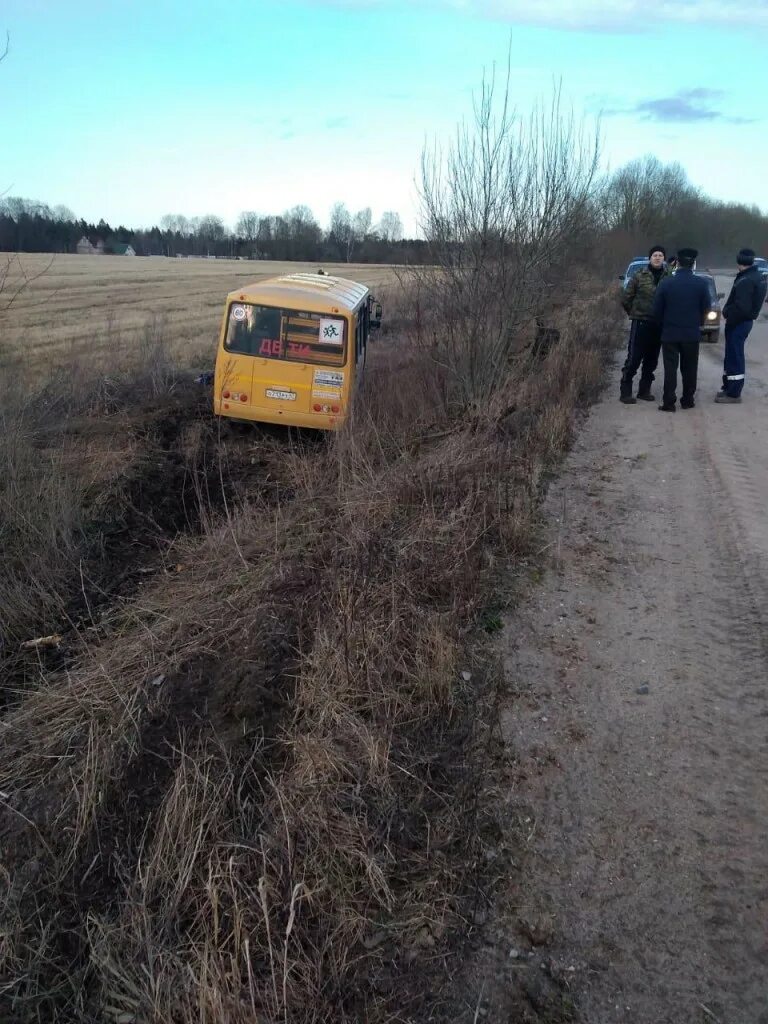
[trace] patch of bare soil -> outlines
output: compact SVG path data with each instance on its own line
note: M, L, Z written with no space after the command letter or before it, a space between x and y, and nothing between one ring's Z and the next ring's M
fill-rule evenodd
M501 704L497 769L484 797L486 813L502 821L497 839L486 844L486 856L497 866L495 899L482 915L476 951L457 1020L582 1021L592 1024L765 1024L768 1020L768 556L768 425L762 412L768 392L762 348L768 332L761 323L753 334L744 405L724 408L711 402L720 381L722 347L702 348L697 409L664 416L650 403L621 407L613 388L595 408L547 502L546 580L505 626L504 653L509 692Z

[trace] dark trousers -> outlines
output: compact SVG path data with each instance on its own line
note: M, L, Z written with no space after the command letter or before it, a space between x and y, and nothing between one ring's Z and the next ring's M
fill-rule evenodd
M664 342L662 345L664 373L663 404L669 406L674 406L676 402L677 376L679 364L682 381L682 402L686 404L693 402L697 384L697 378L699 351L699 341L675 342Z
M633 380L638 369L642 366L638 390L638 394L648 393L655 378L654 373L657 368L661 346L660 327L651 320L633 320L631 324L628 354L623 369L621 381L621 394L631 394Z
M752 321L746 321L732 326L726 323L725 332L725 346L723 384L723 389L730 397L740 397L743 388L745 379L745 344L752 327Z

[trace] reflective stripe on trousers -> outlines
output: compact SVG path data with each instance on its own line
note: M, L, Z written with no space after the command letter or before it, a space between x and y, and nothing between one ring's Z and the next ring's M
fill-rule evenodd
M731 397L739 397L744 386L745 378L745 344L752 327L752 320L730 326L726 322L725 335L725 347L723 373L723 387L727 395Z

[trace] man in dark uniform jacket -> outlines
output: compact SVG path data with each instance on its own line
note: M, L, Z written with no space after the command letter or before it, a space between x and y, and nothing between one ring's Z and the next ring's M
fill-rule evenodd
M766 297L766 280L754 264L755 254L752 249L744 248L737 255L738 272L723 311L725 323L725 347L723 385L715 401L722 404L736 404L741 402L741 394L745 379L745 344L753 323L758 317Z
M653 316L660 326L664 369L663 403L659 407L660 411L675 412L676 406L677 371L679 365L682 378L681 409L693 409L697 381L698 359L702 324L711 308L709 288L705 279L695 275L693 269L698 252L694 249L684 248L678 251L678 269L674 275L666 278L659 284L654 297Z

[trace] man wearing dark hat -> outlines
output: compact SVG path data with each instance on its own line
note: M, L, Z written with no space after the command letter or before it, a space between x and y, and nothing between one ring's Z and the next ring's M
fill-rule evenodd
M637 400L633 396L633 380L638 368L642 367L637 398L653 402L654 398L650 391L658 361L661 345L659 327L652 317L653 300L658 284L667 274L664 263L666 253L662 245L654 245L649 251L649 264L631 278L622 297L622 305L631 320L630 337L627 359L623 368L620 387L620 400L626 404L635 404Z
M675 412L676 406L677 373L679 364L682 380L681 409L693 409L696 388L701 327L711 307L709 288L704 278L695 276L693 270L698 253L695 249L683 248L678 251L678 270L659 284L654 298L653 315L660 327L664 368L663 402L659 409L666 412Z
M754 264L755 254L752 249L742 248L737 256L738 271L723 311L725 322L725 346L723 386L714 401L723 404L737 404L741 402L741 395L745 379L745 343L755 321L759 315L766 296L766 280Z

